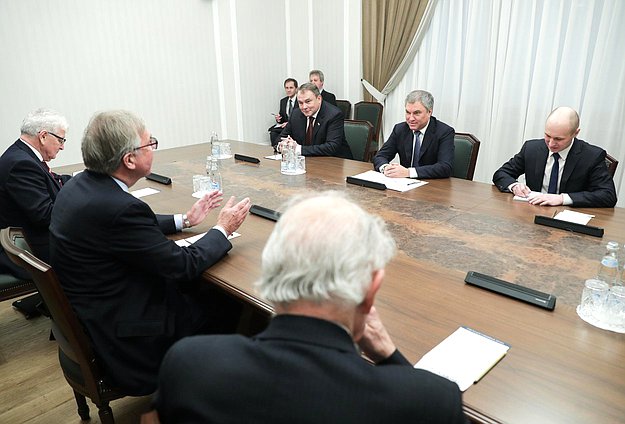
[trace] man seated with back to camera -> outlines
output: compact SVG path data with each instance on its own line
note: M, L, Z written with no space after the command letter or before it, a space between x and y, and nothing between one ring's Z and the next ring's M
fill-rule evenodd
M297 95L299 106L293 113L281 134L281 140L278 146L278 152L282 151L283 146L287 145L294 146L297 154L305 156L334 156L349 159L353 158L352 153L344 133L344 120L342 112L335 106L323 100L317 87L311 83L305 83L300 86Z
M613 178L609 173L605 161L606 151L577 138L579 131L579 116L575 110L569 107L558 107L550 113L545 124L544 138L526 141L518 153L494 173L493 182L500 191L527 198L530 204L548 206L569 205L573 207L614 207L617 199ZM517 181L518 176L525 174L525 184Z
M457 384L424 370L415 369L396 348L373 305L384 278L384 267L394 254L396 246L382 219L370 214L338 193L328 192L293 200L275 226L262 253L262 274L257 286L260 296L273 304L276 313L266 330L251 338L235 335L189 337L175 344L166 355L159 374L159 385L153 402L162 423L184 422L277 423L464 423L461 395ZM361 349L375 365L361 358Z
M129 193L129 188L151 172L153 153L158 144L141 119L127 111L109 111L95 114L85 130L81 147L86 170L71 179L57 197L50 225L51 261L66 294L93 343L95 352L102 362L109 383L129 395L144 395L154 392L160 362L168 347L183 336L207 332L232 332L236 327L240 306L223 295L202 291L204 287L192 284L203 271L221 259L232 247L228 237L243 223L251 204L247 198L235 204L234 197L230 198L217 217L217 224L190 247L181 247L164 235L200 224L211 210L219 206L222 200L222 193L215 191L199 199L185 215L156 215L146 203Z
M388 177L399 178L415 178L424 179L447 178L452 175L454 156L454 140L455 132L453 128L432 116L434 102L434 98L429 92L421 90L414 90L408 94L405 100L405 122L399 123L395 125L390 136L374 157L374 168ZM390 163L398 153L400 163Z

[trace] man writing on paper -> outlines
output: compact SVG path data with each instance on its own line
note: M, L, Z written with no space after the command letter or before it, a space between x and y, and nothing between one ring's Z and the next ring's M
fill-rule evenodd
M23 228L26 237L34 253L45 262L49 262L49 234L48 229L55 199L63 184L69 180L70 175L59 175L51 171L48 165L64 148L68 126L66 118L53 110L40 108L29 113L22 122L20 138L8 148L0 158L0 229L11 226ZM38 293L15 303L16 308L25 314L28 318L38 316L40 312L47 314ZM30 276L27 272L10 261L4 251L0 247L0 273L9 273L20 279L29 280Z
M183 417L186 422L325 423L357 424L376 423L464 423L460 391L457 384L426 371L414 369L396 348L373 305L384 276L384 267L394 254L395 244L383 221L336 193L322 193L294 200L277 223L262 253L262 275L257 287L261 297L272 303L277 314L263 332L251 338L240 336L202 336L187 338L172 347L163 362L159 376L159 388L155 396L155 405L162 422L175 422ZM374 365L361 358L361 350L373 361Z
M416 90L408 94L405 101L405 122L396 124L390 136L374 158L374 168L388 177L418 178L423 179L446 178L451 176L454 158L454 129L432 116L434 101L433 97L428 91ZM399 153L400 164L390 163L395 157Z
M278 145L278 151L282 151L282 146L286 143L296 146L296 153L305 156L334 156L349 159L353 158L351 151L344 134L344 120L342 112L336 107L322 99L317 87L311 83L306 83L301 85L298 91L298 98L299 108L295 110L281 134L282 140Z
M160 362L168 347L182 337L201 332L233 331L239 310L213 293L207 293L190 283L206 269L221 259L233 247L226 237L239 227L246 217L251 202L247 198L236 204L231 197L219 214L216 226L190 247L180 247L164 235L180 229L198 224L221 202L221 192L212 192L196 202L177 225L173 216L156 216L148 205L128 192L131 186L151 172L153 153L158 144L141 119L126 111L97 112L85 130L81 147L86 170L70 180L57 197L50 227L51 262L70 301L93 343L112 385L121 388L127 395L144 395L154 392Z
M528 198L530 204L548 206L569 205L575 207L614 207L617 200L614 183L605 163L606 151L577 138L579 131L579 117L576 111L569 107L559 107L552 111L546 120L544 139L534 139L525 142L518 153L494 173L493 182L501 192L511 192L515 195ZM516 178L525 173L526 184L520 183Z
M287 78L284 82L284 87L286 96L280 100L279 113L275 117L276 124L271 126L268 130L270 134L271 145L275 148L280 140L280 135L283 129L286 125L293 111L293 109L298 107L297 94L298 82L292 78Z

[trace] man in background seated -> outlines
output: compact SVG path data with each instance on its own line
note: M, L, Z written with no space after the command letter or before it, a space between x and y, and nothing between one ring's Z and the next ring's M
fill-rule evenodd
M294 109L293 113L281 134L282 139L278 145L279 152L284 144L295 145L296 153L305 156L335 156L347 159L353 159L351 151L344 134L344 121L342 113L337 107L323 100L316 86L311 83L306 83L299 87L298 96L299 109Z
M405 100L405 122L399 123L395 125L390 136L380 149L374 158L374 168L388 177L397 177L427 179L444 178L450 177L452 173L454 157L454 140L455 132L453 128L432 116L434 101L433 97L429 92L421 90L414 90L408 94ZM399 153L399 164L391 162L395 157Z
M298 107L297 94L298 82L292 78L287 78L284 82L284 87L286 96L280 100L279 113L275 117L276 124L271 126L268 130L270 134L271 145L275 148L280 140L280 134L287 123L292 113L293 109Z
M51 261L66 294L94 345L96 354L101 359L110 384L130 395L144 395L154 392L160 362L168 347L183 336L216 331L233 331L240 311L215 293L205 293L191 283L206 269L221 259L233 247L227 239L244 221L251 204L247 198L235 205L233 196L220 212L215 226L190 247L180 247L164 235L201 223L210 211L221 204L222 193L215 191L198 200L185 215L156 215L146 203L129 193L129 188L150 173L153 157L158 141L150 133L141 119L126 110L96 113L85 130L81 147L86 170L70 180L57 197L50 227Z
M324 75L322 71L317 69L309 71L309 82L314 84L318 89L324 101L333 105L337 106L336 100L336 96L332 93L324 89Z
M262 274L257 286L260 296L273 304L276 314L266 330L251 338L240 336L202 336L187 338L175 344L166 355L159 374L159 387L155 396L155 406L162 422L355 423L464 423L460 391L456 384L427 371L414 369L396 348L373 305L385 274L384 267L395 253L395 244L383 221L336 193L329 192L292 202L275 226L262 254ZM375 364L371 364L361 357L361 351Z
M577 138L579 131L579 117L576 111L569 107L559 107L552 111L546 120L544 139L534 139L525 142L518 153L494 173L493 181L500 191L511 192L515 195L527 198L530 204L548 206L569 205L575 207L614 207L617 201L613 179L608 172L605 161L606 151ZM526 184L517 181L518 176L525 174Z
M64 147L68 124L66 118L55 111L41 108L30 112L22 122L20 138L8 148L0 158L0 228L5 228L10 226L23 228L25 235L34 254L42 260L49 263L49 234L48 229L52 211L56 197L63 184L69 180L70 175L58 175L51 171L47 163L55 158ZM39 293L17 301L14 305L29 318L40 315L40 311L47 314L42 307L42 301ZM9 260L4 250L0 248L0 273L9 273L20 279L31 280L29 274Z

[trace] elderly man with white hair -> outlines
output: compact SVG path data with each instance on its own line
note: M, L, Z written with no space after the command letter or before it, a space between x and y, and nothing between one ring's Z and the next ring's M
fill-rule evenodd
M449 423L464 422L459 389L456 384L423 370L414 369L396 348L373 305L384 278L384 268L395 252L395 244L383 221L337 193L330 192L294 200L277 223L263 251L261 278L257 285L260 296L273 304L276 312L267 329L252 338L237 335L192 337L184 339L170 349L161 367L155 405L162 422L365 423L399 423L408 422ZM362 351L374 364L362 359Z

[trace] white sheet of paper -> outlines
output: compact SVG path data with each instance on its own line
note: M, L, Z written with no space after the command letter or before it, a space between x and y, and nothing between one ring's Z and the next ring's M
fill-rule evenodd
M555 219L566 221L583 225L585 225L595 216L593 215L587 214L569 210L563 210L554 216Z
M425 185L428 182L415 179L405 178L393 178L387 177L381 173L373 170L370 170L363 173L355 175L352 177L368 181L376 182L385 184L388 189L396 191L403 192Z
M531 191L528 195L527 197L523 197L515 195L513 198L513 200L523 201L527 201L526 202L531 198L538 194L540 194L540 192Z
M471 329L467 327L461 327L427 353L413 367L427 370L457 383L461 391L465 391L475 382L479 381L508 351L510 346L500 341Z
M148 188L139 189L134 191L129 192L137 198L139 198L154 194L159 193L159 190L154 189L150 187L146 187Z
M282 159L282 155L280 154L274 154L276 155L264 156L265 159L276 160L280 160Z
M203 233L175 241L175 243L179 246L183 247L187 247L191 245L204 236L207 233ZM228 240L241 236L241 234L236 232L233 232L228 238Z

